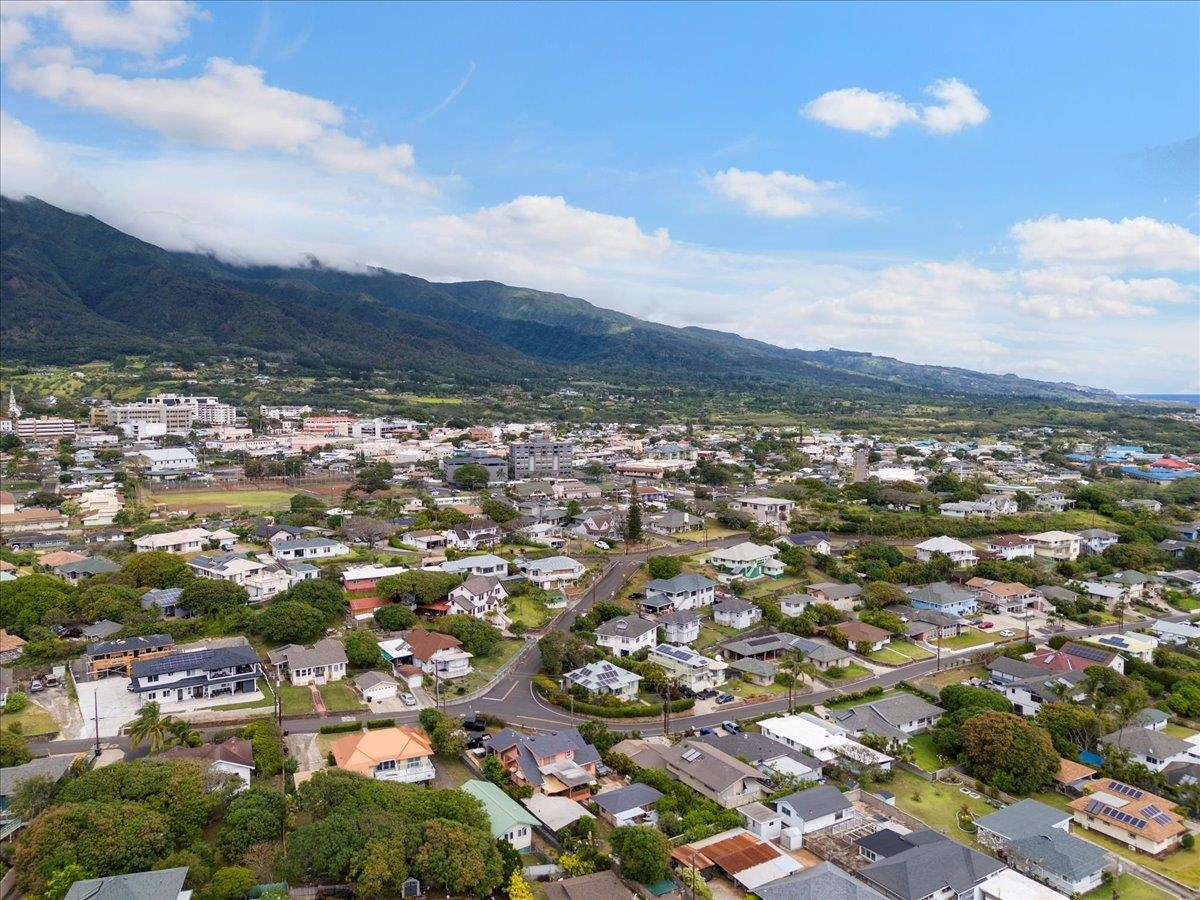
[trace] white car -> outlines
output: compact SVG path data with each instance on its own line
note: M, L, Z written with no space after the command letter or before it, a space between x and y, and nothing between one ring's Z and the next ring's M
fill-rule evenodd
M417 701L414 695L409 692L405 692L401 695L401 699L404 705L411 707L417 705Z
M1001 637L1015 637L1015 632L1009 629L1004 629L998 632Z
M598 549L605 550L611 550L611 545L606 542L602 540L597 540L593 543Z

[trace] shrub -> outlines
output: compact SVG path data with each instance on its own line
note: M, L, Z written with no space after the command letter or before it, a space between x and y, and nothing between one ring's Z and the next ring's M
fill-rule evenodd
M28 704L28 698L25 693L17 691L17 692L10 693L4 705L4 712L10 714L17 714L24 710Z
M396 724L395 719L391 718L384 718L386 719L372 720L367 721L366 726L368 730L374 729L394 727Z
M352 732L361 730L362 726L357 722L347 722L320 726L319 733L324 734L335 734Z

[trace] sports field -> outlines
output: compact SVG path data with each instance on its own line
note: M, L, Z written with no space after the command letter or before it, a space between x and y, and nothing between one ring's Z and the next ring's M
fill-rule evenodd
M214 490L167 492L158 494L151 494L150 502L166 504L169 509L184 509L194 512L209 512L235 508L255 511L275 509L286 509L296 491L281 489L264 489L262 490Z

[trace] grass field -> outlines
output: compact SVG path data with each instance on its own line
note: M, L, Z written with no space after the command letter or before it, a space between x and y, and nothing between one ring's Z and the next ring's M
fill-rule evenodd
M1171 604L1180 610L1189 613L1200 609L1200 597L1190 597L1184 596L1174 599Z
M270 489L263 490L235 491L209 490L203 491L185 491L156 494L151 494L150 503L163 503L170 509L186 509L192 511L204 511L215 508L238 508L248 510L287 509L291 498L298 491Z
M551 613L543 603L530 596L517 596L509 599L507 610L509 618L514 622L522 622L528 630L539 628L549 620Z
M852 662L839 670L833 669L819 673L818 677L828 682L835 683L853 680L867 676L871 674L870 670L865 667L853 662Z
M1082 900L1110 900L1114 895L1112 888L1116 887L1121 900L1171 900L1172 896L1164 891L1128 873L1123 873L1113 885L1103 885L1084 895Z
M866 658L881 665L898 666L907 664L911 661L909 657L896 651L889 646L868 654Z
M973 677L986 679L989 673L982 667L976 666L947 669L921 677L916 682L917 686L933 694L939 694L941 689L949 685L968 681Z
M736 696L744 698L769 696L773 697L786 696L788 690L785 686L774 683L763 685L752 683L742 680L735 680L727 683L725 689ZM802 698L803 694L796 692L794 697Z
M358 696L348 682L344 681L330 682L319 686L318 690L324 701L327 710L331 713L355 711L363 708Z
M263 695L262 699L245 703L222 706L221 711L233 710L267 708L265 709L273 709L274 705L274 696L268 681L263 678L259 678L257 682L258 689Z
M928 731L909 738L908 742L914 752L913 762L918 766L928 772L934 772L941 768L942 764L932 742L932 736Z
M972 630L954 637L943 638L941 644L943 651L952 651L965 649L995 642L997 638L979 631Z
M964 803L977 818L994 811L984 800L971 798L961 792L959 786L928 782L905 770L897 770L893 782L884 786L895 794L897 806L903 811L920 819L932 828L967 845L974 845L974 836L957 828L957 813Z
M0 712L5 730L12 731L14 725L19 726L19 733L25 736L55 733L59 731L59 725L52 715L45 709L31 700L23 711L16 713Z
M285 716L303 715L313 712L313 707L310 692L308 686L295 686L288 684L283 684L278 687L282 703L282 711Z

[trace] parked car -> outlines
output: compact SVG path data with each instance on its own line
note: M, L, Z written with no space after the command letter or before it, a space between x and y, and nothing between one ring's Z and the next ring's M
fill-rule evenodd
M741 733L742 729L736 723L731 720L726 720L721 723L721 727L729 734L736 734Z
M989 621L981 621L977 627L981 629L986 630L990 629L994 627L994 623Z
M491 740L491 735L485 734L471 734L467 740L467 750L473 750L482 748L485 743Z
M30 693L35 693L43 691L45 688L44 682L38 679L33 679L30 683Z
M603 550L611 550L611 545L606 542L602 540L598 540L594 542L594 543L597 548Z
M486 724L481 717L477 715L473 715L469 717L464 717L463 724L464 731L472 732L484 732L486 729Z
M716 704L721 705L734 701L735 697L731 694L727 693L720 693L716 699Z
M1015 632L1009 629L1004 629L999 631L999 635L1003 637L1015 637Z
M698 734L702 736L711 735L715 735L715 729L711 727L703 727L698 730Z
M408 691L401 694L401 699L405 706L413 707L417 705L417 701L414 695Z
M711 699L718 696L720 692L710 688L700 691L695 694L696 699Z

